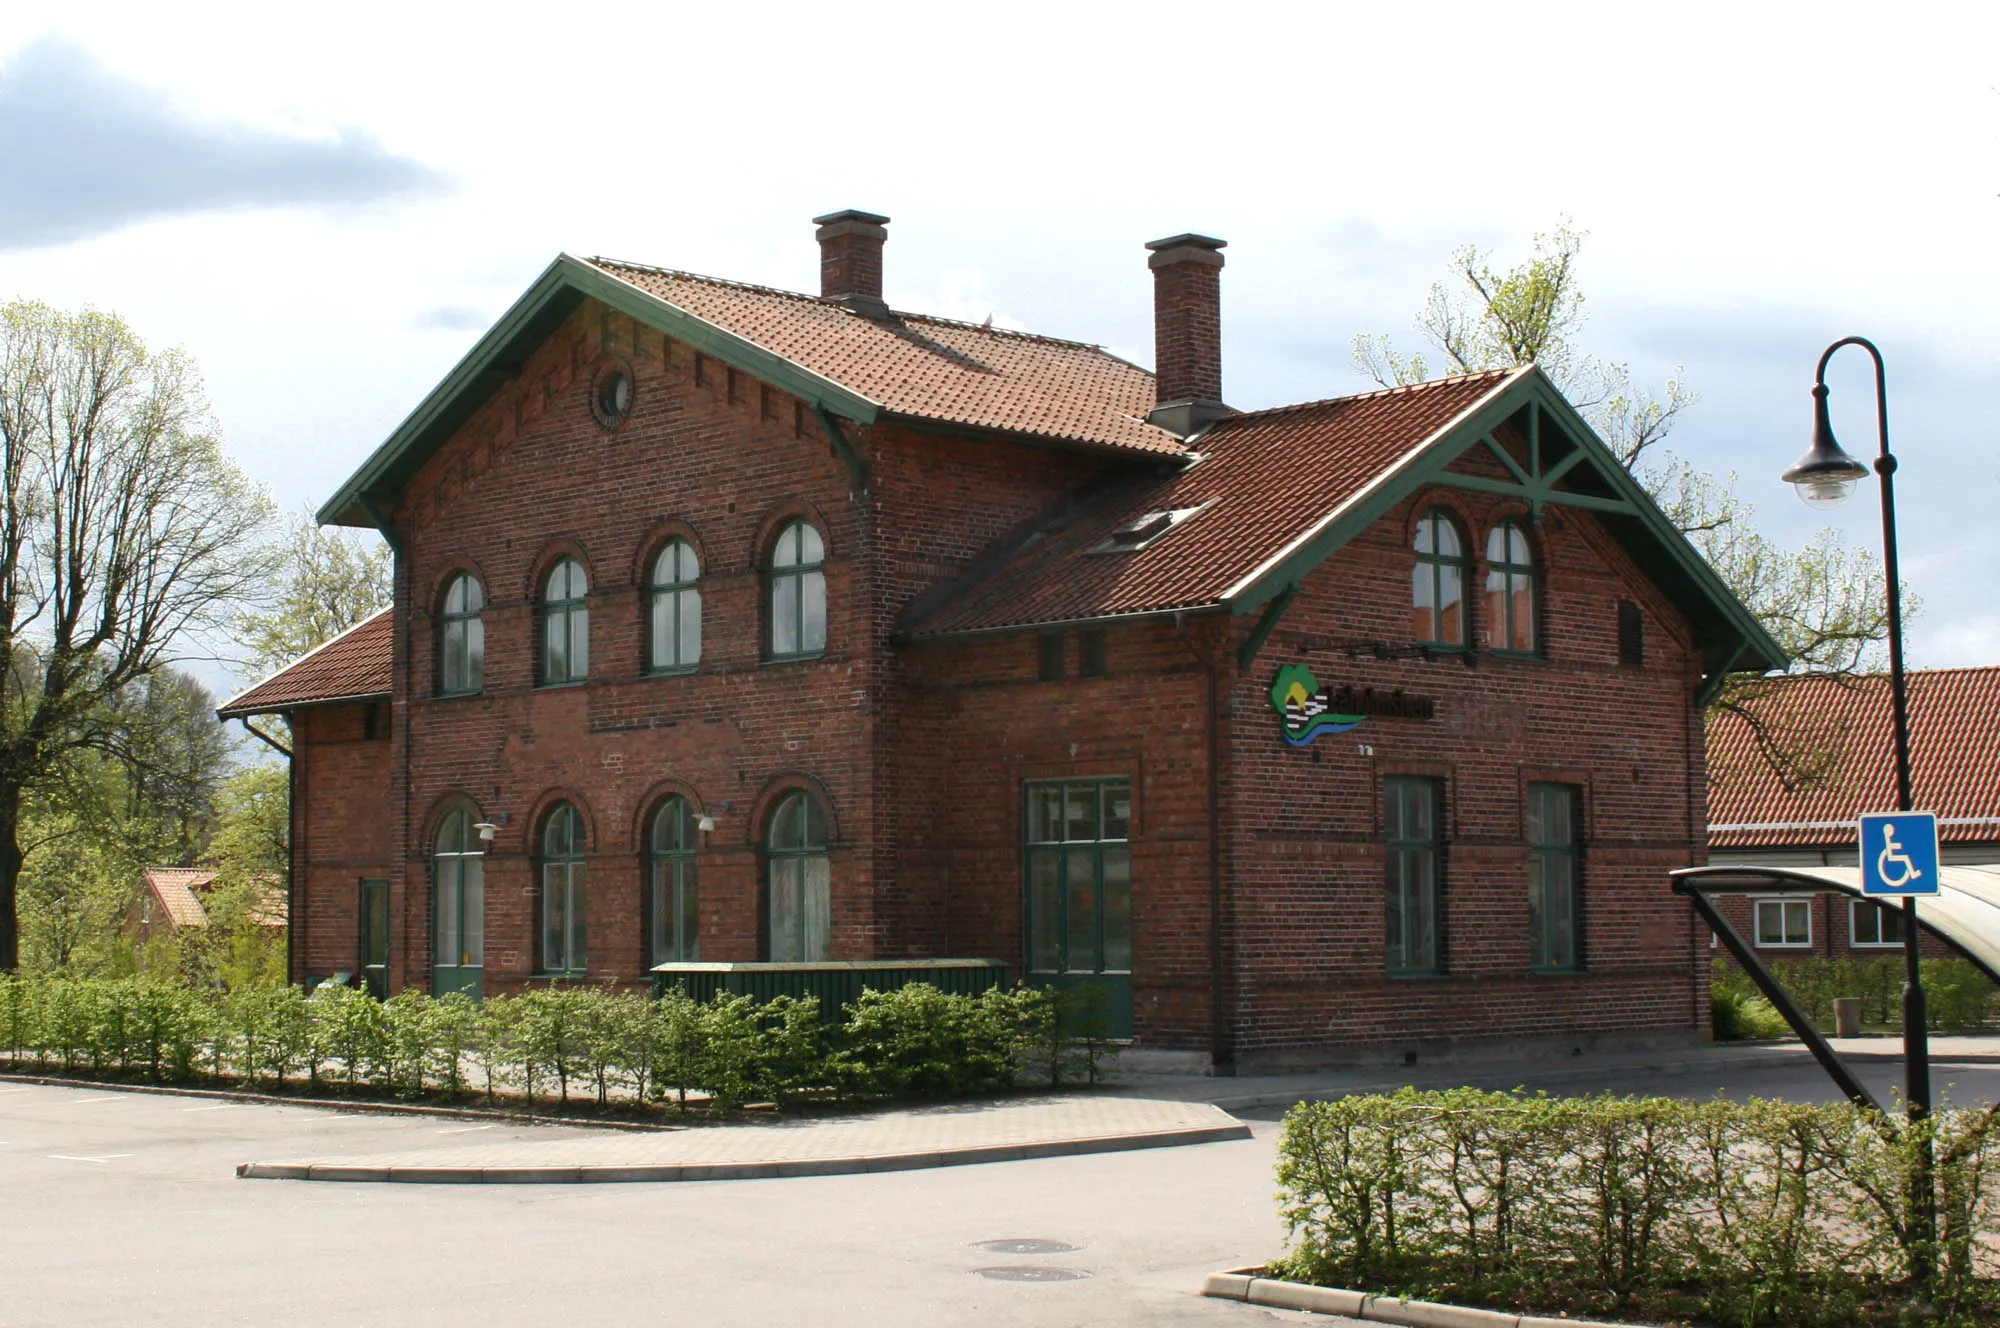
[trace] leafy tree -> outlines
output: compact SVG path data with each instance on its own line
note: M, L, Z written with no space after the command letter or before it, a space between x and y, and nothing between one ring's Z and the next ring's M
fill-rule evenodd
M241 637L250 652L244 664L245 676L262 679L329 639L365 620L390 602L392 563L387 545L378 537L315 524L309 512L293 516L280 557L279 588L269 606L247 617Z
M1445 363L1400 351L1388 335L1359 335L1353 341L1353 363L1386 387L1424 381L1438 368L1461 373L1538 363L1791 657L1793 674L1852 677L1880 669L1888 631L1880 562L1870 550L1845 544L1837 530L1823 529L1799 551L1789 551L1755 530L1752 507L1737 495L1735 474L1718 480L1659 446L1683 413L1699 401L1678 368L1658 391L1634 383L1629 367L1587 354L1578 341L1587 318L1576 266L1585 235L1564 222L1552 233L1535 236L1530 259L1505 271L1493 268L1490 255L1468 245L1453 253L1448 278L1432 286L1415 328ZM1765 758L1792 782L1810 782L1827 776L1837 743L1807 718L1785 716L1764 703L1780 682L1738 675L1718 695L1710 714L1731 712L1748 722ZM1906 589L1906 613L1921 607Z
M159 864L191 865L201 853L213 819L218 788L230 762L230 736L215 714L216 699L200 681L177 669L163 668L138 680L105 702L95 720L101 727L100 749L115 760L123 776L125 817L145 819L158 829L146 855Z
M203 900L209 923L199 933L183 936L181 963L198 982L232 989L283 985L286 979L284 914L289 870L290 816L288 771L282 766L259 764L240 771L223 783L217 802L217 826L208 847L207 862L217 873Z
M193 363L179 352L152 353L121 319L104 312L65 313L35 302L0 306L0 970L19 964L17 895L24 859L20 838L23 804L69 753L104 745L103 708L134 684L160 671L201 632L222 627L267 581L268 558L258 539L268 518L268 500L224 457Z

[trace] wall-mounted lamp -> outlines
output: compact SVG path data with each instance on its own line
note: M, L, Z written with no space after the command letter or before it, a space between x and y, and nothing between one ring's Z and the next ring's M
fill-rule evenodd
M491 822L479 822L474 824L473 828L478 834L482 844L489 845L497 838L498 826Z
M716 827L716 822L714 816L707 814L703 814L698 817L697 824L698 830L705 833L713 831Z

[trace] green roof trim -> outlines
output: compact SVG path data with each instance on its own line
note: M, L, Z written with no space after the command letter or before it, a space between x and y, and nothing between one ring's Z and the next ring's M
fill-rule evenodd
M842 385L569 254L558 257L316 514L322 524L381 528L368 508L389 509L405 484L496 391L516 375L533 352L587 299L595 300L703 353L804 400L815 411L866 425L878 418L879 405Z
M1689 620L1707 672L1780 670L1790 662L1784 651L1538 367L1530 365L1506 377L1486 396L1379 477L1323 523L1231 591L1225 601L1233 614L1248 615L1299 584L1303 577L1418 490L1433 485L1520 496L1537 516L1544 506L1566 506L1588 511ZM1449 466L1477 447L1500 455L1517 482L1450 473ZM1522 468L1492 436L1502 424L1527 411L1531 465ZM1557 442L1568 445L1565 451L1550 455Z

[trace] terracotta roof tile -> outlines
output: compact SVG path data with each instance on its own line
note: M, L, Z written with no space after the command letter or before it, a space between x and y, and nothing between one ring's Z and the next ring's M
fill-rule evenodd
M161 905L174 929L205 926L208 920L206 912L196 893L212 883L215 872L204 869L150 867L144 869L142 874L146 885Z
M392 690L393 622L390 610L386 608L307 653L283 669L222 705L217 713L224 718L280 712L329 701L388 696Z
M837 301L608 259L588 260L598 269L848 388L894 414L1166 455L1185 451L1175 435L1145 422L1155 400L1154 376L1096 346L903 312L876 319L852 311Z
M1885 676L1850 681L1822 678L1777 679L1775 694L1759 703L1760 713L1790 736L1827 747L1834 755L1830 776L1807 787L1787 788L1769 762L1760 757L1751 725L1726 711L1715 715L1708 730L1710 845L1716 848L1807 846L1852 847L1859 814L1896 808L1890 687ZM1912 671L1908 676L1914 801L1919 809L1935 811L1941 817L1940 836L1945 843L2000 842L2000 667Z
M952 634L1212 605L1364 490L1518 371L1503 370L1434 381L1430 383L1229 417L1192 441L1203 459L1172 474L1119 485L1079 517L1030 537L1011 558L946 603L903 624L910 636ZM1200 508L1154 543L1130 552L1093 553L1117 528L1147 513Z

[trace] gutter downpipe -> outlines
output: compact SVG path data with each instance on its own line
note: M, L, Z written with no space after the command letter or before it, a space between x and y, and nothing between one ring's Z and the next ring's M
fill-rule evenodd
M1208 746L1208 820L1210 899L1211 1031L1211 1076L1234 1077L1236 1073L1231 1016L1224 962L1228 952L1223 939L1226 917L1221 822L1220 778L1222 762L1219 714L1219 665L1216 658L1201 649L1186 632L1183 612L1174 612L1175 635L1202 666L1206 677Z

